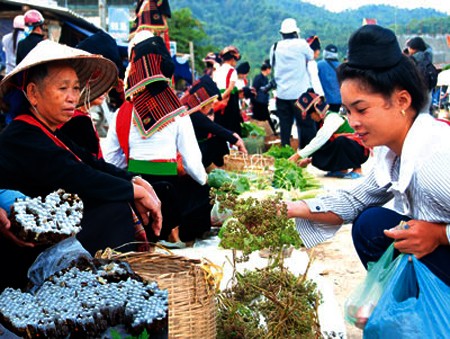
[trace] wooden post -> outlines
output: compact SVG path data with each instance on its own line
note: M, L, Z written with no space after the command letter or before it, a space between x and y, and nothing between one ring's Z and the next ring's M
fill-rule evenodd
M191 63L192 81L193 84L195 80L195 68L194 51L194 46L192 41L190 41L189 44L190 55Z
M98 0L99 11L100 25L105 31L106 29L106 18L107 4L107 0Z

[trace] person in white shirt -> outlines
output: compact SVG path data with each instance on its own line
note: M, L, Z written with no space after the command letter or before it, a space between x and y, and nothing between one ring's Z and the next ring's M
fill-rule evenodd
M281 25L280 33L283 39L274 44L271 48L270 53L270 60L277 88L276 104L277 114L280 120L280 136L282 145L290 145L290 141L292 126L295 118L297 127L298 139L300 147L305 146L315 136L317 128L315 122L309 118L303 119L300 116L298 110L295 106L295 102L302 93L306 92L310 86L310 80L307 68L307 62L314 59L314 52L309 46L305 39L299 37L300 30L294 18L284 19Z
M2 41L3 49L5 53L6 62L6 66L5 73L6 75L10 73L16 65L16 54L17 48L19 41L25 37L24 31L25 27L24 17L23 15L19 15L14 18L13 23L13 31L3 36Z
M353 223L352 230L353 243L361 261L367 269L367 263L377 261L392 243L397 251L414 255L446 284L450 286L450 272L447 267L450 260L450 160L450 128L447 123L436 120L422 109L427 99L426 90L418 70L407 56L403 55L395 35L391 30L375 25L366 25L354 32L349 40L348 61L339 66L338 70L343 106L347 112L350 124L366 147L374 148L376 160L370 174L351 190L342 190L304 201L288 202L288 215L296 220L297 229L305 245L310 248L332 237L343 223ZM402 221L407 221L408 228L401 230L393 228ZM389 209L383 206L393 199L393 208Z
M162 38L142 32L136 34L130 45L130 63L127 73L127 88L125 94L127 100L120 108L108 131L107 137L102 147L104 157L106 161L141 176L152 184L162 203L163 225L160 240L169 241L166 245L179 247L200 237L211 228L210 212L212 207L209 203L209 187L207 183L207 174L202 163L202 158L191 120L185 107L181 103L175 93L168 85L168 79L173 71L172 62Z
M311 87L314 91L316 93L320 96L324 96L324 91L319 77L319 73L318 66L316 60L320 56L321 48L320 40L318 36L314 35L307 38L306 40L311 48L314 52L314 56L313 60L308 61L307 65L308 73L310 77L310 81Z

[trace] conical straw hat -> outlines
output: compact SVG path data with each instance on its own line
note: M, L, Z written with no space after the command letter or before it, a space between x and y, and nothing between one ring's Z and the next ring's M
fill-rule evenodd
M50 63L53 61L67 60L77 73L83 91L80 100L79 105L83 104L86 98L91 101L108 91L117 79L118 75L118 70L114 63L100 55L91 54L85 51L57 43L50 40L44 40L31 50L27 55L0 83L0 101L2 101L6 93L12 89L22 89L23 76L21 76L22 72L41 64Z

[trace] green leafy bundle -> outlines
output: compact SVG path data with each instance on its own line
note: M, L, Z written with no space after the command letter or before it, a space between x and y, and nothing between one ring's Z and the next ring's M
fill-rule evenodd
M252 189L263 189L270 186L271 184L267 177L263 177L258 175L254 173L240 173L227 171L220 169L213 169L208 175L208 183L211 187L216 189L220 191L229 191L232 185L231 191L237 194L241 194ZM223 185L228 186L224 189L221 189L225 186Z
M251 136L262 136L262 137L266 136L266 132L265 129L251 122L243 122L245 123L241 123L242 133L242 137L245 138Z
M272 184L276 188L280 188L288 190L294 189L298 189L303 191L320 188L321 186L318 180L312 175L307 172L307 171L286 159L277 159L275 162L275 168L273 180Z
M294 221L287 217L287 207L285 203L281 201L281 195L278 194L274 197L270 197L263 199L257 199L250 197L246 199L240 199L234 194L228 193L216 196L221 208L231 210L233 217L228 219L221 228L219 235L221 239L220 246L224 248L241 250L245 256L256 250L267 249L271 250L275 252L292 245L296 248L300 247L302 243L294 225Z
M281 146L277 145L273 145L263 154L266 155L271 156L275 158L276 159L287 159L292 156L295 152L295 151L291 146L287 145Z

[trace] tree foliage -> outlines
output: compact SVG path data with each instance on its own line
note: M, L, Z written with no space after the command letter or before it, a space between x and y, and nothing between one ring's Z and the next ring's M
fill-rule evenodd
M171 24L176 26L181 30L189 30L191 27L172 23L177 20L179 11L189 8L192 16L198 20L208 37L196 41L196 53L203 57L207 49L200 50L203 46L207 46L217 52L227 45L235 45L241 50L242 60L249 61L252 66L252 74L257 73L261 63L268 58L271 45L280 38L279 29L282 20L289 17L295 18L301 30L301 37L307 37L313 35L319 35L323 47L331 43L337 45L341 58L346 54L348 37L361 25L363 18L375 18L380 25L391 28L398 33L407 32L415 34L449 32L449 17L444 14L432 9L417 9L411 10L382 5L371 5L338 13L331 12L308 3L297 0L277 0L276 2L268 0L198 0L194 1L182 0L171 0L171 6L174 13Z
M204 66L202 59L208 52L216 50L216 47L209 44L210 39L203 27L203 23L199 20L193 17L192 12L189 8L182 8L172 13L172 18L169 22L170 39L177 42L177 53L190 54L189 42L193 42L194 48L195 69L201 73Z

